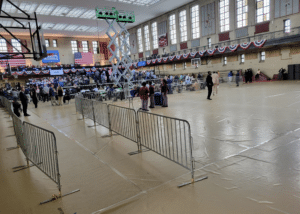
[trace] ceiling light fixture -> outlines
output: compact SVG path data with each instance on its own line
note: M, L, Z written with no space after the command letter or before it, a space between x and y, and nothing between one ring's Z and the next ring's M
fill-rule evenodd
M21 2L19 8L20 6L20 10L21 9L29 14L32 14L34 12L38 5L37 3L25 2ZM22 13L19 9L18 12L18 13Z
M80 26L76 25L71 25L67 26L64 30L69 31L74 31L75 30Z
M36 12L37 14L44 15L48 15L55 9L55 5L47 4L41 4L37 7Z
M53 16L64 16L68 14L69 11L70 13L71 8L67 6L57 6L51 14Z
M70 17L78 17L82 15L87 9L85 8L74 8L65 16Z

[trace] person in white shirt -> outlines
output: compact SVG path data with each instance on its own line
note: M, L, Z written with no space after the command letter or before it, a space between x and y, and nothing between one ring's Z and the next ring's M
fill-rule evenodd
M218 93L219 78L219 76L217 72L216 74L215 70L212 75L213 87L212 92L213 90L213 96Z

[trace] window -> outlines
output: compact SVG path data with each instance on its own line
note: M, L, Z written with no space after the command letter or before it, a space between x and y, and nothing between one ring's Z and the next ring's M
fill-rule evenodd
M260 53L260 61L265 61L265 51L264 51Z
M71 41L71 45L72 51L73 54L78 52L78 50L77 41Z
M229 25L230 27L229 22L229 0L220 0L220 30L221 32L228 31L229 31Z
M246 0L237 0L237 27L239 28L244 27L248 25L248 1Z
M195 39L200 37L200 33L199 16L199 5L196 5L191 8L191 21L192 35L192 39Z
M208 48L211 48L211 38L207 38L208 46Z
M7 49L7 44L5 39L0 39L0 52L8 53L6 52L8 52Z
M227 65L227 57L224 57L223 60L223 65Z
M138 38L138 42L139 50L140 53L143 52L143 48L142 35L142 30L140 27L137 31Z
M48 38L47 40L46 38L45 43L46 47L49 47L50 45Z
M20 44L19 40L13 39L11 40L13 48L13 52L22 52L21 43Z
M291 23L290 19L286 19L288 20L284 20L284 32L286 33L290 33L291 31Z
M87 53L88 51L88 42L86 41L82 41L82 49L84 53Z
M175 14L174 14L170 16L169 19L170 37L171 35L171 44L175 44L177 43L176 32L176 27Z
M176 64L174 64L174 72L176 69Z
M57 47L57 40L53 40L53 47Z
M130 47L129 37L127 37L127 43L128 45L127 50L129 56L131 54Z
M256 13L257 23L264 22L264 21L268 21L270 17L270 8L269 1L271 0L256 0Z
M186 69L186 62L184 62L183 67L184 65L184 69Z
M158 35L157 30L157 22L153 22L155 23L152 23L151 28L152 26L152 37L153 45L153 49L157 49L158 47L158 37L157 33Z
M186 14L186 10L184 10L180 12L179 15L180 32L180 41L183 42L187 41L187 27Z
M97 54L97 45L98 47L97 41L92 41L93 51L94 54Z
M240 63L244 63L245 61L245 54L241 54L240 57Z
M144 25L144 30L145 44L145 49L146 51L150 50L150 44L149 31L149 27L147 24L145 27Z

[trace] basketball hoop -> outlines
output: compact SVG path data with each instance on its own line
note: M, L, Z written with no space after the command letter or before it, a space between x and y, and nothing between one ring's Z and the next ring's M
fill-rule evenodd
M15 78L13 79L18 79L18 75L16 74L12 76Z

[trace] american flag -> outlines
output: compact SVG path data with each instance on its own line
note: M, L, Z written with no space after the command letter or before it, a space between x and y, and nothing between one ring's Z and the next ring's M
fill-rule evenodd
M167 34L161 34L163 35L159 35L159 47L164 47L168 46L168 41Z
M89 52L87 53L78 52L74 54L75 62L75 64L94 64L94 58L93 53Z
M26 65L26 59L21 58L22 56L23 55L18 55L14 57L16 58L14 59L4 60L0 60L0 67L5 67L5 68L7 67L7 63L9 63L10 66L13 67L23 66Z

